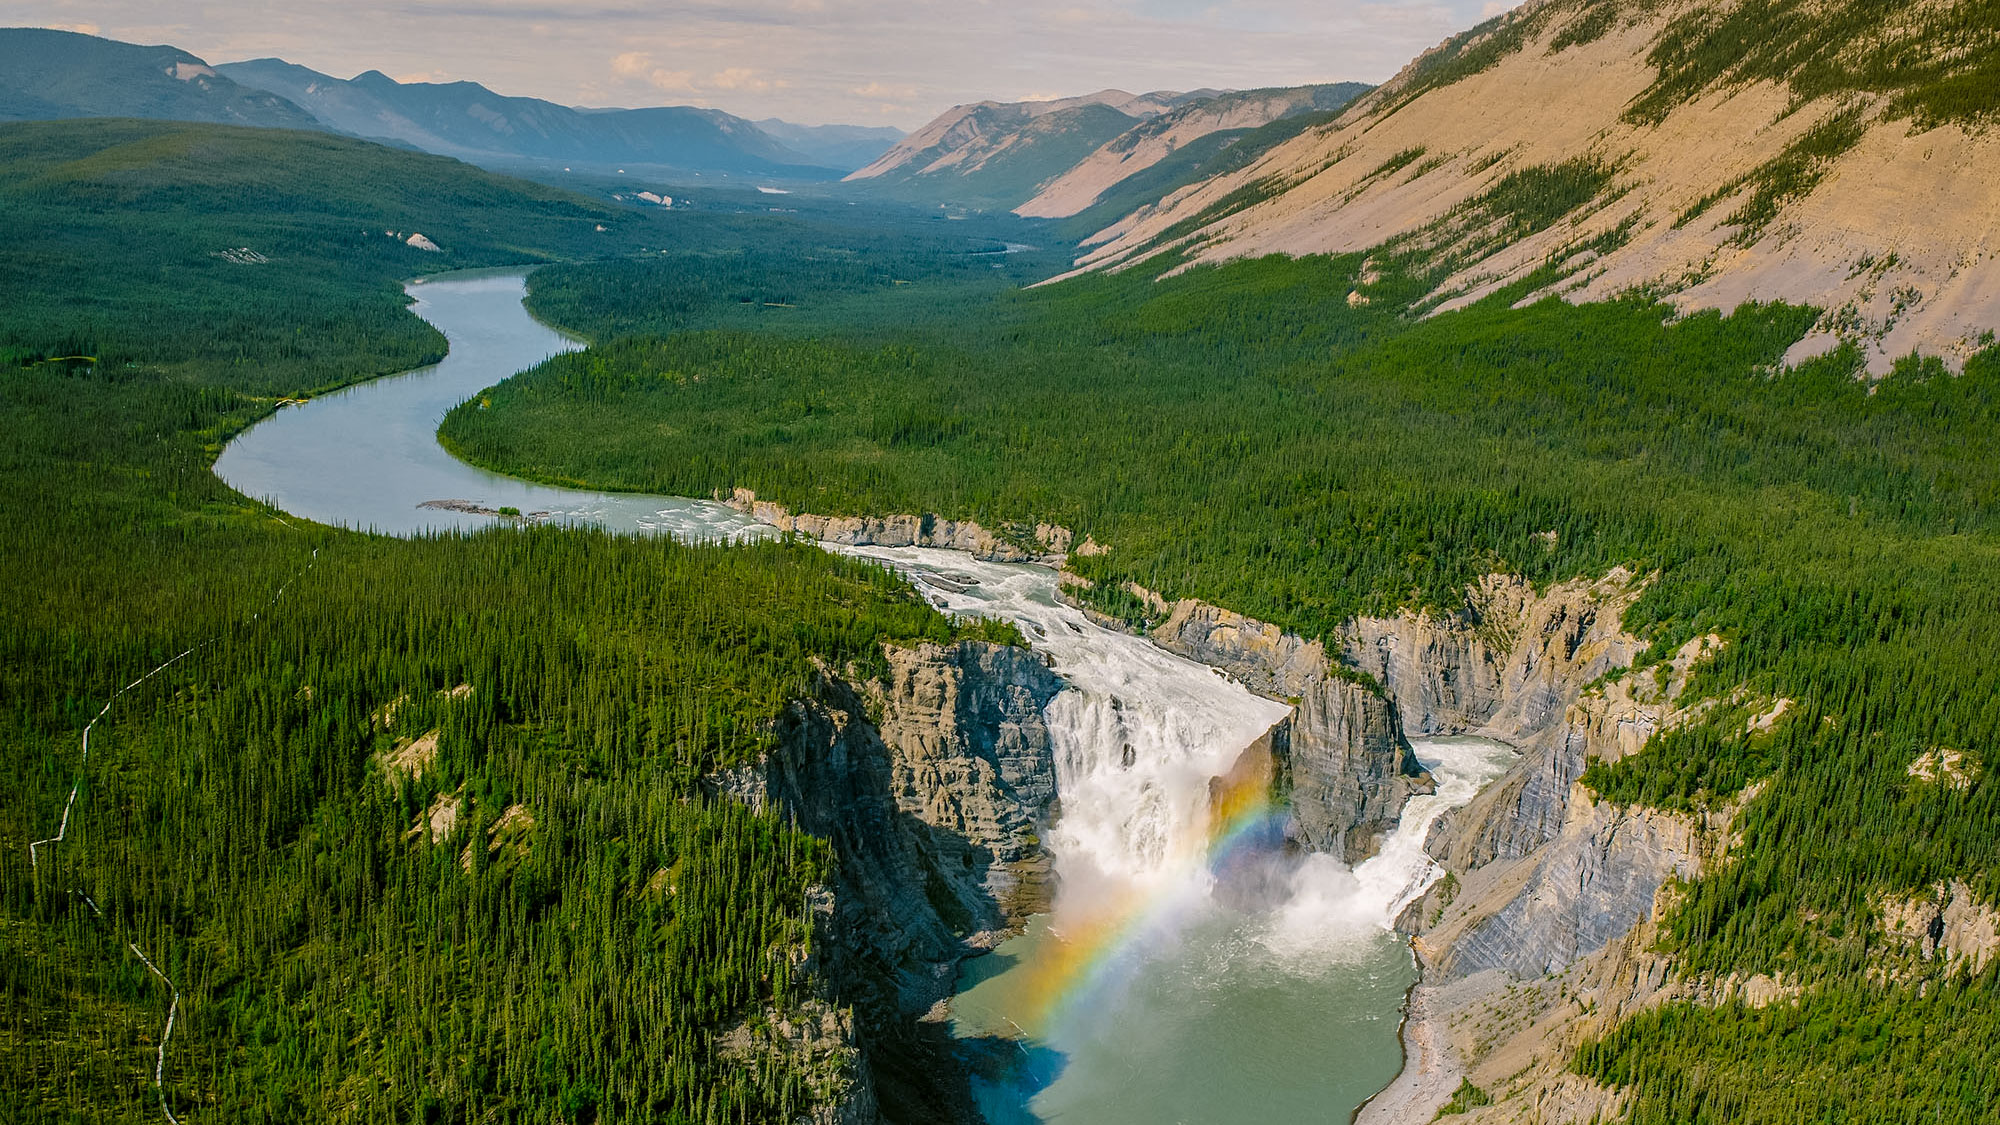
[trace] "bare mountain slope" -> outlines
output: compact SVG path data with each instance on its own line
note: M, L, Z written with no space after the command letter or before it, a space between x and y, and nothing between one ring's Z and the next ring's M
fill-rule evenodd
M1505 283L1533 278L1536 294L1595 300L1636 289L1665 294L1684 308L1732 308L1746 300L1786 300L1826 309L1818 330L1793 351L1794 360L1849 340L1863 348L1875 373L1915 350L1957 363L2000 325L2000 140L1989 126L2000 107L2000 12L1974 0L1896 6L1879 0L1722 0L1541 0L1441 45L1330 124L1309 130L1247 166L1188 187L1098 233L1083 268L1122 268L1169 251L1195 262L1273 253L1349 252L1379 247L1433 273L1438 308L1470 301ZM1350 300L1367 299L1366 270Z
M1102 199L1113 187L1165 161L1197 140L1221 133L1240 134L1297 114L1337 110L1370 89L1361 83L1336 84L1230 92L1185 104L1147 120L1101 146L1087 158L1044 187L1035 197L1014 210L1026 217L1065 218L1080 213Z
M1030 199L1044 183L1067 171L1106 143L1138 124L1189 102L1213 96L1217 91L1133 95L1116 89L1060 100L1008 103L987 101L954 107L906 138L870 164L845 178L849 181L865 181L891 195L1010 208Z

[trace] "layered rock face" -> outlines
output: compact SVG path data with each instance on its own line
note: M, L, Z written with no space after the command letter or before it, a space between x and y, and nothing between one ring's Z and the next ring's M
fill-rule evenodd
M1286 634L1275 626L1194 601L1179 602L1150 636L1168 650L1224 671L1258 694L1297 701L1294 714L1272 731L1272 749L1278 759L1281 785L1288 789L1293 816L1287 834L1303 846L1354 863L1375 854L1383 834L1394 827L1410 794L1429 791L1429 784L1408 745L1397 711L1379 694L1360 683L1334 676L1322 644Z
M1062 566L1072 545L1072 533L1066 528L1048 524L1001 529L1008 534L999 534L973 521L943 519L933 515L830 516L807 513L794 514L778 503L758 500L753 490L737 488L724 503L770 526L820 542L847 546L928 547L963 551L980 560ZM1091 553L1090 543L1079 546L1081 553Z
M1651 734L1688 717L1678 700L1696 664L1721 644L1711 636L1691 641L1657 672L1597 682L1629 664L1643 646L1619 629L1619 619L1641 584L1616 570L1597 583L1567 582L1538 595L1518 580L1492 577L1473 591L1467 611L1444 618L1417 614L1354 622L1343 642L1349 658L1382 678L1408 725L1425 733L1483 735L1519 746L1523 758L1508 775L1434 826L1426 847L1452 874L1404 912L1398 927L1410 934L1425 978L1412 997L1406 1072L1358 1118L1365 1123L1428 1120L1464 1078L1483 1088L1496 1104L1470 1112L1468 1122L1528 1119L1544 1122L1582 1122L1617 1110L1612 1094L1564 1070L1575 1045L1678 988L1663 957L1651 951L1667 880L1694 878L1726 834L1729 812L1702 823L1680 815L1602 804L1578 781L1590 757L1614 760L1639 749Z
M1644 583L1616 569L1596 582L1572 581L1538 591L1518 577L1491 575L1469 590L1462 610L1354 619L1333 639L1345 676L1333 670L1326 646L1200 602L1153 603L1166 617L1152 634L1164 647L1223 670L1259 693L1296 700L1297 711L1273 732L1271 749L1291 784L1295 840L1354 862L1371 854L1420 783L1404 735L1474 735L1513 744L1522 756L1510 773L1434 826L1426 848L1452 873L1401 916L1425 974L1412 999L1406 1072L1361 1114L1365 1122L1429 1121L1463 1078L1471 1077L1496 1100L1467 1120L1585 1121L1617 1108L1612 1094L1564 1071L1576 1043L1679 988L1653 945L1662 887L1672 878L1692 878L1726 833L1727 814L1705 824L1667 813L1602 805L1578 781L1591 757L1615 761L1685 715L1677 701L1696 664L1721 642L1712 637L1693 640L1656 673L1616 678L1645 646L1619 623Z
M1349 623L1341 642L1345 659L1383 684L1407 730L1422 735L1478 735L1514 745L1524 754L1520 764L1470 806L1440 820L1427 846L1453 870L1476 867L1496 858L1517 858L1556 838L1562 829L1571 789L1591 754L1605 755L1593 730L1572 727L1567 716L1587 685L1611 671L1628 666L1645 645L1620 631L1620 619L1640 589L1630 573L1616 568L1597 583L1565 582L1539 594L1519 577L1492 575L1469 591L1466 608L1448 615L1406 612L1393 618L1362 618ZM1610 756L1617 757L1644 742L1643 736Z
M845 1120L865 1121L876 1097L891 1120L951 1120L965 1116L967 1105L958 1068L942 1057L948 1033L916 1023L951 992L958 962L1043 905L1050 870L1039 840L1055 811L1055 764L1042 710L1063 684L1033 653L997 645L969 642L887 650L888 675L858 683L830 674L822 676L811 698L794 703L780 720L779 748L762 763L712 778L713 787L755 804L770 803L807 831L832 841L840 861L820 945L820 966L841 1003L854 1006L868 1067Z

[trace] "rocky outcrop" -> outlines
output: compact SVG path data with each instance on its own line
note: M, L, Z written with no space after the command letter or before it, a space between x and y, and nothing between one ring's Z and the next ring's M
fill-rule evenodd
M838 874L820 939L819 970L840 1004L854 1008L869 1081L856 1083L857 1098L879 1099L883 1116L897 1121L967 1120L971 1111L963 1076L950 1058L949 1031L923 1020L952 990L959 960L990 945L1047 901L1049 865L1040 840L1055 811L1055 764L1042 710L1063 683L1030 651L968 641L886 650L887 673L865 680L823 673L810 696L791 705L779 721L778 748L761 763L711 777L711 790L777 809L835 847Z
M1280 785L1288 792L1292 815L1286 833L1301 845L1354 863L1375 854L1383 835L1394 828L1407 797L1430 787L1403 734L1397 712L1382 695L1356 680L1341 676L1328 660L1323 644L1287 634L1276 626L1192 600L1175 603L1149 635L1164 648L1223 671L1258 693L1295 702L1295 712L1271 732L1272 748L1279 762Z
M1382 837L1393 830L1410 795L1431 790L1431 784L1403 736L1393 708L1380 695L1353 681L1322 677L1307 684L1284 735L1283 752L1292 817L1287 833L1307 847L1356 864L1378 852Z
M1963 966L1974 974L1981 972L2000 949L2000 911L1982 901L1969 884L1958 880L1934 887L1927 896L1885 896L1876 903L1889 956L1880 956L1879 975L1892 979L1909 967L1892 963L1899 957L1906 963L1913 955L1923 961L1939 960Z
M1423 735L1479 735L1514 745L1524 756L1512 772L1465 808L1442 817L1426 844L1452 870L1472 869L1494 859L1519 857L1558 837L1564 823L1570 791L1606 731L1572 726L1568 713L1590 683L1628 664L1646 646L1620 629L1622 614L1643 587L1629 572L1615 568L1597 582L1571 581L1539 592L1518 576L1491 575L1469 590L1465 605L1455 612L1407 611L1392 618L1359 618L1347 625L1340 642L1346 660L1381 683L1408 731ZM1650 734L1650 717L1620 714L1611 724L1633 721ZM1617 738L1621 754L1644 742L1642 733L1635 739Z
M1576 1045L1640 1008L1687 991L1652 947L1669 880L1695 878L1725 845L1734 805L1702 818L1602 803L1578 780L1590 758L1615 760L1639 749L1653 733L1685 721L1706 706L1680 701L1696 665L1721 645L1715 637L1695 638L1663 665L1617 677L1642 648L1617 622L1641 584L1617 571L1596 583L1567 583L1541 593L1501 578L1481 583L1465 612L1447 618L1409 614L1394 622L1356 622L1347 639L1351 658L1371 657L1407 721L1444 733L1476 733L1515 742L1524 752L1516 768L1471 803L1439 820L1426 846L1453 874L1404 911L1397 927L1411 934L1424 979L1413 995L1405 1035L1407 1064L1397 1083L1362 1111L1360 1122L1427 1121L1462 1079L1471 1081L1495 1100L1465 1117L1468 1122L1514 1120L1527 1111L1536 1122L1580 1122L1617 1113L1614 1094L1564 1069Z
M1031 563L1060 567L1066 560L1074 539L1069 529L1051 524L1007 525L996 532L971 521L943 519L933 515L829 516L806 513L794 514L778 503L758 500L753 490L738 488L723 503L777 529L824 543L849 546L930 547L963 551L984 561ZM1078 549L1088 554L1092 545L1087 542Z
M1446 908L1438 923L1414 942L1427 967L1427 981L1447 981L1499 968L1521 979L1558 973L1623 936L1651 913L1659 889L1669 877L1692 877L1696 869L1693 827L1686 819L1642 811L1629 812L1594 802L1585 790L1574 795L1573 810L1557 839L1521 860L1493 862L1459 876L1458 910Z

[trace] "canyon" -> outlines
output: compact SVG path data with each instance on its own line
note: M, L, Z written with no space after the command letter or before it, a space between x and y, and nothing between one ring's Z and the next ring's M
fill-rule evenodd
M1585 1121L1616 1108L1613 1094L1566 1071L1570 1050L1638 1008L1686 993L1663 956L1649 951L1668 884L1695 876L1725 848L1731 809L1700 818L1600 803L1579 780L1588 761L1635 753L1652 734L1700 712L1681 698L1698 664L1722 643L1702 636L1642 674L1621 675L1647 646L1619 624L1648 579L1616 568L1601 577L1536 589L1518 576L1492 574L1467 590L1463 609L1353 619L1333 641L1307 640L1222 608L1133 588L1158 614L1146 638L1290 708L1245 757L1263 756L1288 808L1284 830L1289 848L1357 865L1376 854L1414 796L1430 789L1410 737L1478 736L1516 747L1519 761L1468 803L1437 818L1423 844L1444 874L1396 917L1423 974L1408 1000L1403 1074L1360 1112L1362 1122L1428 1120L1464 1080L1491 1097L1469 1120L1506 1119L1527 1105L1544 1121ZM1056 804L1045 732L1033 702L1058 685L1024 671L1035 659L965 651L896 654L890 679L846 689L851 699L876 698L882 720L861 738L871 756L858 774L814 786L800 820L842 841L891 816L909 817L893 863L875 849L834 897L873 919L872 906L893 901L906 926L854 928L848 953L906 1020L948 999L948 961L976 954L1047 902L1045 839ZM823 532L841 547L906 546L943 521L910 517L841 521L786 513L739 492L736 505L799 533ZM809 752L786 750L766 764L766 776L791 777L796 760L851 761L824 723L803 725ZM852 791L852 776L872 777L893 788L830 807L824 793ZM955 933L923 895L965 911ZM1004 559L1022 550L993 538L989 549ZM907 687L935 684L919 706Z

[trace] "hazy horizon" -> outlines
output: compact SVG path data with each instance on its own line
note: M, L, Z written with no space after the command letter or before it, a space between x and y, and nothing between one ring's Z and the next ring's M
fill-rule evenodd
M401 81L475 81L500 93L584 106L692 105L717 108L750 119L776 117L803 124L888 125L912 130L956 103L1074 96L1112 87L1132 92L1381 81L1436 42L1512 5L1500 0L1386 0L1379 2L1288 0L1083 0L1031 0L1005 5L985 0L741 0L680 0L648 5L626 0L362 0L338 7L274 7L233 0L173 11L136 0L24 0L8 20L184 49L215 64L275 56L343 79L375 69Z

